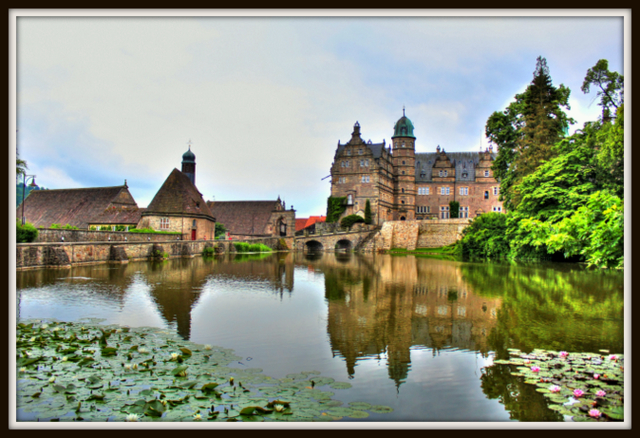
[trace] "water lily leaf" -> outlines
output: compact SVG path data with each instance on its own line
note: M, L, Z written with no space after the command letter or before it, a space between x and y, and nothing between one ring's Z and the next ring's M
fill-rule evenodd
M377 413L388 413L393 412L393 408L387 406L381 405L375 405L368 409L372 412Z
M369 413L364 410L356 410L354 409L352 413L349 415L347 415L351 418L353 418L360 419L369 417Z
M621 421L624 420L624 407L622 406L615 406L617 407L606 408L602 410L602 412L612 419Z
M192 356L192 354L193 354L191 350L185 347L183 347L179 350L186 356Z
M372 406L372 405L366 402L350 402L349 405L352 409L361 410L369 410Z
M217 383L206 383L208 384L204 384L201 389L204 392L210 392L214 390L215 388L219 386L219 384ZM195 382L194 383L195 385Z
M172 370L171 373L172 375L177 376L186 376L186 371L188 367L187 365L180 365Z
M335 382L330 385L329 386L334 389L347 389L352 387L352 385L350 383L346 382Z

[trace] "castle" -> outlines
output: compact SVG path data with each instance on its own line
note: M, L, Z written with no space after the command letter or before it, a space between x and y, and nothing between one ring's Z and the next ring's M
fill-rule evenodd
M386 221L399 220L447 219L451 217L450 202L456 200L459 204L458 218L471 218L486 212L504 212L503 204L499 200L499 182L494 178L491 167L495 154L490 148L484 151L447 153L438 146L436 152L426 153L416 153L414 127L410 119L405 116L403 108L403 115L395 124L391 144L366 142L362 139L359 122L355 123L351 139L345 144L338 143L331 170L331 196L346 198L346 209L342 216L357 214L364 217L366 201L370 202L373 223L380 224Z

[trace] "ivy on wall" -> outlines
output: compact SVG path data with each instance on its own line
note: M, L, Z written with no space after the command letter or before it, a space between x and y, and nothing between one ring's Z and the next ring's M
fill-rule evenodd
M329 196L327 204L327 209L326 222L331 223L337 222L346 209L346 197L333 197Z

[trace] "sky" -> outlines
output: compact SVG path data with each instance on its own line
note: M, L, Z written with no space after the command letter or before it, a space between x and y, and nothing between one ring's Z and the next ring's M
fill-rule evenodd
M139 207L146 207L174 168L181 169L182 154L190 147L196 158L196 185L206 201L284 199L287 208L295 207L297 217L325 214L330 188L330 170L338 143L347 143L357 120L365 141L390 143L394 125L405 109L415 128L416 152L434 152L439 144L447 151L476 151L488 145L483 129L491 113L504 110L531 82L538 55L546 59L554 87L563 84L571 89L569 116L577 121L571 132L601 114L595 93L585 94L580 90L586 73L600 58L609 60L609 70L624 73L624 11L596 11L610 16L571 16L579 11L551 11L565 16L532 16L519 9L516 16L429 16L430 10L406 11L381 10L377 14L405 16L366 16L372 11L354 11L365 16L294 16L313 11L279 11L289 16L206 16L217 11L184 12L195 16L45 16L35 16L37 9L17 12L15 32L15 139L20 157L28 162L28 175L37 175L36 183L48 189L117 186L126 182Z

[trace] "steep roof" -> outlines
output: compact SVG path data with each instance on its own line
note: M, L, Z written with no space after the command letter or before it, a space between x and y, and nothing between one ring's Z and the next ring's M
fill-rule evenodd
M137 225L140 220L142 214L147 208L125 209L114 209L108 208L103 212L91 218L87 223L94 224L122 224L124 225L133 224Z
M62 225L70 225L86 229L94 217L99 217L107 212L122 212L122 216L133 215L138 208L126 185L109 187L43 190L32 191L24 202L24 210L26 221L37 227L48 227L54 223ZM16 215L19 219L22 214L22 204L16 209Z
M479 153L477 152L446 152L446 154L455 168L456 181L466 181L471 182L475 181L475 169L486 154L486 152ZM432 170L439 152L431 152L429 153L415 153L416 173L416 182L427 182L432 180ZM498 154L492 151L489 155L494 159Z
M268 200L264 201L208 201L207 204L218 222L224 225L231 234L242 235L261 235L266 234L266 228L273 212L278 209L281 205L278 200Z
M187 175L174 168L146 209L142 216L158 215L165 214L197 217L202 216L215 220L207 204L200 193Z
M299 231L305 228L306 226L306 224L309 218L296 218L295 227L295 231Z
M305 228L310 226L316 223L321 222L325 222L326 220L326 216L310 216L307 221L304 227Z

